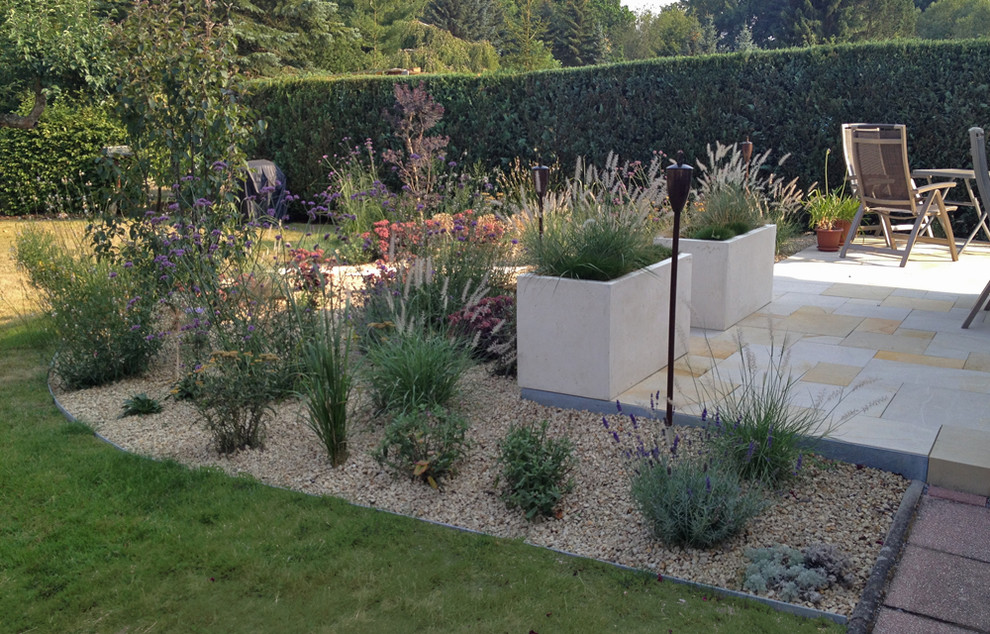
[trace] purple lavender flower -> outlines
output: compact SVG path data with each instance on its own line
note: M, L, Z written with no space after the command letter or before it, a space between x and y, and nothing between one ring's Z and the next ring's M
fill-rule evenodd
M747 464L752 460L755 450L755 441L751 440L749 444L745 461Z

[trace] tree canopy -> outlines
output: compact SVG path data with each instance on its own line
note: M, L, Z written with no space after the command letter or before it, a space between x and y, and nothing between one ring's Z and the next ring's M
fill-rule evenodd
M0 64L0 126L26 128L35 126L51 96L63 90L102 90L108 79L111 66L106 41L106 23L97 17L92 0L0 0L0 50L4 51ZM29 114L14 113L26 90L34 93L34 103Z

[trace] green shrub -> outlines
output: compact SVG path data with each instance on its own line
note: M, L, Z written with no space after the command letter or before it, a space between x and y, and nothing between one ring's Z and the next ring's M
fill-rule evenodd
M441 407L431 408L423 406L400 413L386 426L383 439L373 455L379 463L392 469L394 473L418 478L437 489L440 478L453 474L455 464L463 457L470 445L466 439L468 423L464 417Z
M97 161L104 147L120 143L124 137L123 128L103 108L60 100L48 106L37 126L29 130L0 127L0 211L0 215L79 213L89 211L101 204L100 193L110 184L109 175L100 171ZM32 95L22 106L26 115L34 99Z
M717 461L708 462L708 457L684 456L675 460L662 455L656 460L643 460L638 463L638 472L632 477L632 496L647 521L654 536L667 544L700 548L710 548L740 533L748 520L758 514L765 506L761 493L755 488L742 486L734 470Z
M57 347L54 359L54 371L69 389L77 389L101 385L142 373L161 346L161 334L153 330L154 298L143 277L132 268L116 267L95 258L90 251L68 238L32 226L20 235L16 244L16 261L27 273L31 284L40 291L40 300Z
M374 403L379 409L395 412L408 412L423 408L443 407L456 395L459 381L464 371L472 364L469 352L458 340L417 328L391 333L380 342L371 346L367 355L366 378Z
M548 421L543 421L538 428L530 426L513 426L500 444L499 462L501 466L501 475L496 481L497 487L501 478L506 482L501 497L509 508L520 508L525 514L527 520L532 520L536 515L551 516L560 499L573 488L573 480L568 476L574 465L573 446L568 438L547 438Z
M132 396L124 401L121 417L152 414L161 412L163 408L160 402L150 397L145 393L141 393Z
M214 447L220 454L228 454L246 448L259 448L263 445L266 419L273 411L272 404L279 392L272 388L277 382L271 376L277 372L277 356L269 353L256 355L249 351L237 350L214 351L207 363L196 371L202 388L194 401L196 408L203 417L212 436Z
M819 544L810 546L803 552L781 545L770 548L748 549L745 554L752 561L745 569L744 589L759 594L773 591L780 600L788 602L799 600L819 603L822 597L819 591L836 583L849 587L855 578L848 573L849 561L833 546Z

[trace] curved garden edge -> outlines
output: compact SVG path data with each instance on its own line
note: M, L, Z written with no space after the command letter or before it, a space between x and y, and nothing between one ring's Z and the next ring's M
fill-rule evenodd
M739 591L664 574L659 579L718 594L727 597L755 600L776 610L808 618L823 618L839 624L861 629L852 631L865 631L879 604L886 578L902 547L907 534L907 530L923 488L923 482L913 481L904 494L890 525L879 556L873 565L867 583L851 616L836 613L796 604L788 603ZM449 523L358 503L341 498L352 506L385 512L392 515L401 516L468 533L498 537L489 533ZM531 545L547 549L565 556L583 559L591 559L633 572L653 576L649 571L615 562L579 554L548 546L526 541ZM53 389L50 374L47 386L53 402L66 419L74 423L84 424L63 405ZM93 436L126 454L130 451L94 430ZM267 486L318 496L325 494L308 492L258 480Z

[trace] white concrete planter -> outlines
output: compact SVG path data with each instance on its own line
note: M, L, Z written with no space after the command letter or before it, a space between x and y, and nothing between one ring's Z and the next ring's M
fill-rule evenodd
M775 225L767 225L725 241L679 239L679 252L693 254L692 272L691 309L692 326L717 330L725 330L770 302L772 295L776 229ZM656 242L670 248L672 238L658 238Z
M609 282L586 281L526 274L519 276L517 284L517 320L518 380L520 387L609 401L667 365L669 290L671 259L653 265ZM692 256L681 254L678 263L678 296L676 316L675 356L686 354L691 315L689 309L692 272Z

